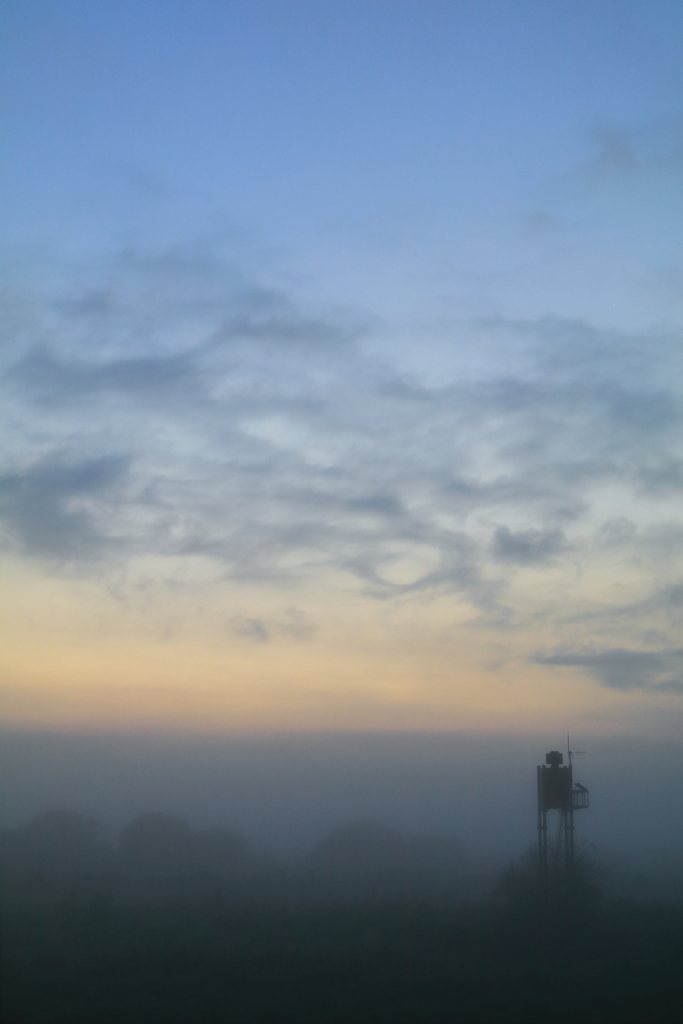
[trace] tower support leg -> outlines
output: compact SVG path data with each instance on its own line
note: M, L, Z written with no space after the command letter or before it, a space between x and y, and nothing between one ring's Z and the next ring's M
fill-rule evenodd
M537 772L538 798L538 860L539 882L543 893L545 894L547 890L548 872L547 827L546 812L543 805L542 794L542 784L541 773L542 769L538 765Z

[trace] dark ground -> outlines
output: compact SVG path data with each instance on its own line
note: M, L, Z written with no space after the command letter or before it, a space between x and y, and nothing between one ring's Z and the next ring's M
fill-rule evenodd
M155 1024L379 1022L426 1024L463 1021L562 1024L683 1023L683 903L674 887L667 902L619 898L604 885L605 875L585 848L578 846L572 872L567 874L560 860L551 860L547 888L541 891L534 847L488 881L468 868L457 843L441 836L405 836L379 823L357 822L335 828L306 858L289 865L255 854L243 836L219 828L196 832L183 820L158 813L143 814L123 829L117 845L105 843L97 823L67 811L51 811L0 835L2 934L2 1020L7 1024Z
M514 899L466 905L351 902L343 904L283 906L229 903L219 894L193 903L128 904L100 896L42 904L5 906L2 924L2 1021L7 1022L68 1022L170 1024L174 1022L421 1022L485 1021L490 1022L683 1022L683 907L650 906L622 900L602 900L589 907L560 908L544 922L537 909Z

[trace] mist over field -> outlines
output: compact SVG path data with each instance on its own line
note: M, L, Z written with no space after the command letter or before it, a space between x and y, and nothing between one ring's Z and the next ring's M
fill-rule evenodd
M561 743L551 736L501 737L448 734L334 734L228 738L6 733L2 735L2 826L0 833L3 998L12 1020L54 1024L66 1017L96 1024L207 1021L376 1022L535 1021L591 1019L612 1022L678 1021L683 989L680 971L683 930L682 744L592 736L573 777L591 790L591 807L575 813L578 840L571 870L555 842L555 812L550 811L548 874L540 874L535 845L535 762Z
M147 811L179 815L195 828L219 826L243 833L258 850L286 857L301 856L334 827L362 819L390 826L406 834L424 833L458 838L469 863L490 868L515 857L536 840L536 764L543 762L547 749L566 749L566 736L499 737L458 734L326 734L293 736L212 738L5 732L2 736L2 772L0 792L3 825L14 828L46 810L64 808L96 818L105 825L112 840L128 821ZM598 857L660 868L683 857L683 744L625 737L593 738L571 745L587 752L575 757L575 778L590 789L591 808L576 814L577 839L592 846Z

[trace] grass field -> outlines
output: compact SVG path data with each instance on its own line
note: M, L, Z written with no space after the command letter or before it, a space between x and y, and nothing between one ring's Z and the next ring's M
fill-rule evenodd
M486 904L453 906L354 903L322 906L229 905L217 897L199 904L127 905L96 897L78 902L6 907L3 913L2 970L3 1022L94 1022L160 1022L420 1022L489 1021L671 1022L683 1020L683 908L639 905L628 901L604 901L584 913L543 917L524 908Z

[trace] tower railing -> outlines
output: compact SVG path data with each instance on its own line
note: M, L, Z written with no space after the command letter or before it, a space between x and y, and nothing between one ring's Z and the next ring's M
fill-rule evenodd
M587 788L578 783L575 783L572 791L572 810L585 809L589 807L589 794Z

